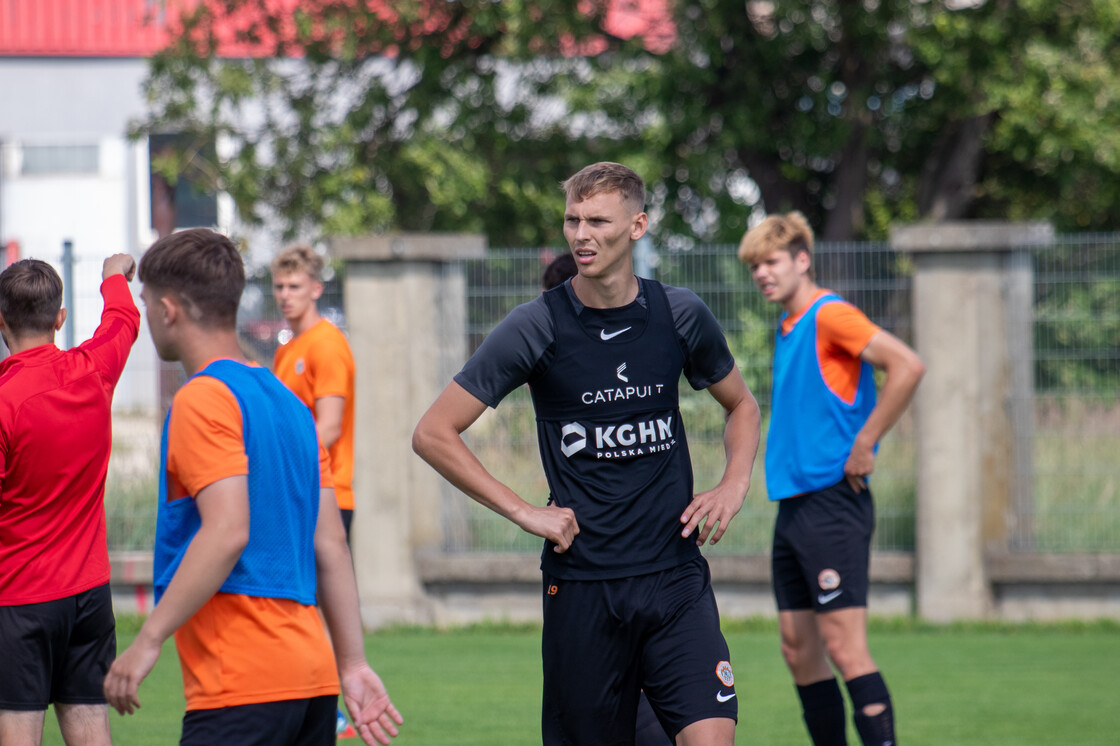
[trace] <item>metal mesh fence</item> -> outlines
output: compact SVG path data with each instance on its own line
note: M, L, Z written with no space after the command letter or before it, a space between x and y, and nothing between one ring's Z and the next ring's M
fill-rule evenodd
M1120 545L1120 302L1120 235L1059 236L1054 246L1033 250L1034 296L1032 305L1033 359L1012 361L1033 374L1033 427L1019 429L1016 445L1024 463L1030 470L1029 478L1018 480L1023 486L1010 519L1011 549L1020 551L1063 552L1119 551Z
M746 381L762 407L764 433L769 419L770 373L774 331L779 311L766 302L754 288L747 269L738 260L735 246L707 245L684 251L655 250L646 258L647 276L694 290L716 314ZM905 258L892 252L886 244L821 244L816 251L817 281L860 306L875 322L908 341L910 336L910 272ZM538 456L535 424L527 389L523 386L467 433L468 442L493 473L524 498L538 505L547 502L548 490ZM489 259L464 263L468 279L468 333L472 352L487 332L515 306L538 295L541 273L553 254L549 251L495 251ZM877 506L876 548L911 551L914 540L914 462L913 429L908 415L883 442L874 481ZM682 417L687 431L698 490L712 488L721 477L724 463L722 410L706 392L696 392L682 379L680 388ZM521 532L504 519L458 496L467 506L450 503L455 525L468 527L447 538L448 551L539 551L540 541ZM752 488L744 507L715 551L734 553L761 553L768 549L775 510L767 501L762 467L764 442L752 478Z
M1031 359L1012 362L1032 377L1029 421L1015 433L1025 484L1007 517L1010 548L1023 552L1115 552L1120 545L1120 376L1120 235L1060 236L1054 246L1034 249L1030 257L1034 274L1033 312L1030 319ZM763 409L763 430L768 425L772 337L778 311L759 296L731 246L698 246L688 251L655 250L649 258L647 276L695 290L719 318L744 376ZM144 549L152 547L160 417L119 406L114 415L114 446L107 486L110 544L113 549ZM818 281L855 303L876 323L910 342L910 269L907 258L883 244L819 244L815 261ZM535 425L527 390L522 387L467 431L469 444L497 476L530 501L544 504L548 491L537 452ZM548 250L494 250L488 259L463 263L468 295L468 351L473 351L493 326L516 305L537 296L542 271L554 253ZM873 482L877 508L876 549L913 550L916 449L909 411L882 443ZM540 541L445 485L445 548L450 551L539 551ZM699 490L714 485L722 470L722 419L718 404L682 382L682 406ZM267 366L285 328L273 302L267 270L250 277L238 321L245 350ZM766 501L761 452L747 502L716 552L757 553L766 552L775 509ZM75 270L76 342L93 333L100 310L99 274ZM144 328L130 358L134 378L118 387L117 404L131 387L158 386L157 361ZM342 267L336 265L319 304L326 315L342 327ZM445 381L456 371L443 371Z

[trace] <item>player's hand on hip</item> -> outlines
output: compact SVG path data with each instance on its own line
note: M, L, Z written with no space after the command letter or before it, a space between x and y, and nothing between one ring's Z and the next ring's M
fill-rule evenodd
M745 498L745 491L741 494L737 494L737 490L718 486L711 490L697 494L681 516L681 523L685 524L681 536L686 538L696 533L696 546L702 546L711 537L710 544L716 544L723 536L731 520L740 510Z
M569 508L563 508L552 505L541 507L532 506L526 516L519 524L523 530L551 541L555 544L554 551L560 553L567 551L580 531L574 512Z
M389 744L391 738L399 735L398 726L403 724L403 718L391 701L386 689L379 676L366 663L353 669L340 672L340 680L344 700L356 730L366 744L372 746L376 743Z
M119 253L111 256L106 259L103 265L103 280L115 274L120 274L124 276L127 281L131 282L135 272L136 264L133 258L129 254Z
M844 467L845 478L855 492L859 493L868 488L866 478L874 470L874 444L868 445L862 443L857 437Z
M160 654L161 646L159 642L141 635L112 663L103 685L108 704L122 714L131 714L139 707L138 690L140 684L152 670Z

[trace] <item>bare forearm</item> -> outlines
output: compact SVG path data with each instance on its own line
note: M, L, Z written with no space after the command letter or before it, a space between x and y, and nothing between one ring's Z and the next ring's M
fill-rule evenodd
M337 663L340 671L365 663L365 656L357 588L349 551L345 543L344 534L340 534L335 541L324 542L316 552L319 604L330 633Z
M345 398L341 396L327 396L314 399L314 416L317 435L321 444L327 449L331 448L341 436L345 405Z
M550 505L542 507L532 506L491 475L465 444L461 435L485 410L485 404L455 383L451 383L416 425L412 441L414 451L452 484L476 501L512 521L523 530L553 542L555 552L565 552L579 532L578 523L573 510Z
M331 448L337 441L341 435L341 426L330 423L323 423L317 422L316 427L317 435L320 442L327 449Z
M735 489L737 493L745 495L750 485L751 475L760 440L761 415L757 402L749 392L732 411L728 413L723 439L726 457L725 471L720 483Z
M418 427L413 439L413 447L416 453L450 483L476 501L504 517L517 523L520 515L530 506L507 486L492 476L464 443L460 434L449 428L442 432L433 428Z
M900 365L889 370L876 404L863 427L857 435L857 439L867 444L877 443L897 422L909 404L924 372L920 366L908 366Z

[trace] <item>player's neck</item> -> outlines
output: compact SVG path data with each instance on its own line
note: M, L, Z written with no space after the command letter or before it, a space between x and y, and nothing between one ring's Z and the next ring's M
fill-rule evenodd
M783 310L788 314L792 316L797 314L810 304L815 295L819 292L819 288L814 281L806 278L800 283L798 288L783 305Z
M631 270L624 274L620 273L609 277L589 278L579 275L572 278L572 287L578 299L585 307L602 309L617 308L625 306L634 301L638 294L639 286L638 280Z
M318 312L317 307L313 306L301 316L295 319L286 319L287 322L294 336L298 337L300 335L311 328L321 320L321 316Z
M55 341L55 335L53 333L46 335L29 335L25 337L17 337L5 335L4 340L11 355L15 355L39 346L48 345L53 345Z
M216 359L229 359L246 364L250 362L244 355L235 330L206 330L198 329L183 340L180 346L180 360L188 377L193 376L210 361Z

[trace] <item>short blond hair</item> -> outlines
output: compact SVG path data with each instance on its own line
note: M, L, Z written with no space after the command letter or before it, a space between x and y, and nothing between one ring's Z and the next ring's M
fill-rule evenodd
M644 183L638 174L626 166L611 162L600 162L585 167L560 184L567 198L574 202L580 202L601 193L618 192L624 200L639 211L645 210L645 192Z
M271 264L271 272L273 276L301 272L308 274L313 281L321 282L324 265L324 259L308 245L298 244L286 248L274 258Z
M787 250L792 257L803 251L812 259L814 239L812 230L802 213L796 211L783 215L770 215L757 226L747 231L739 244L738 255L742 262L749 265L757 262L763 257L776 250Z

